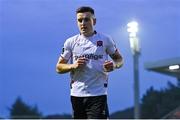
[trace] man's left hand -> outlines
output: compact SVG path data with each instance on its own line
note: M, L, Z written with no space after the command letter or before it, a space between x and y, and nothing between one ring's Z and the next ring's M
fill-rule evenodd
M106 72L110 72L114 70L114 65L112 61L105 61L103 65L104 71Z

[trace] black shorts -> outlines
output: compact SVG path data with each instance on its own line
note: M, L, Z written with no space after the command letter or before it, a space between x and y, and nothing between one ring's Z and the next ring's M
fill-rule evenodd
M106 95L102 95L102 96L84 97L77 97L71 96L71 100L73 111L73 118L76 119L105 119L109 118L109 113L107 103L107 97Z

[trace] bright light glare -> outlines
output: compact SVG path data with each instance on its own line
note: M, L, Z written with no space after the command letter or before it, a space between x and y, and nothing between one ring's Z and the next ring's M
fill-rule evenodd
M171 70L175 70L180 68L180 66L178 65L171 65L173 66L169 66L170 71Z
M133 22L130 22L126 25L129 27L136 26L137 28L138 24L136 21L131 21Z
M135 21L131 21L133 22L129 22L127 25L128 29L126 30L131 33L135 33L138 32L138 23Z
M129 35L129 37L136 37L136 32L130 32Z

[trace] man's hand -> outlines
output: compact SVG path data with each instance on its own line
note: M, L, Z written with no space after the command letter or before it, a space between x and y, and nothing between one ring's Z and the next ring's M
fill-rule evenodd
M114 70L114 65L112 61L105 61L103 65L104 71L106 72L110 72Z
M84 57L81 57L77 59L77 60L73 65L73 69L81 68L85 66L88 60L88 59Z

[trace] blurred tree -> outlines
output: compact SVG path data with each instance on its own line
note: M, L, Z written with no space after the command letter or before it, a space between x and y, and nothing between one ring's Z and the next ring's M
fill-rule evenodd
M180 110L180 102L180 83L179 81L177 85L171 84L173 83L168 82L167 88L159 90L156 90L152 87L149 88L143 96L141 100L141 118L146 119L155 119L167 117L168 113L170 113L175 110L178 106L179 109L177 110ZM115 112L111 114L110 118L114 119L132 119L134 118L133 113L133 107L132 107L124 110ZM177 116L175 117L180 116L180 111L175 111L177 112L171 115L172 116ZM170 116L169 114L168 118Z
M149 118L147 119L153 118L153 119L157 118L161 118L180 105L180 88L179 83L177 86L172 84L173 83L168 82L168 87L166 89L158 91L153 89L153 87L150 88L143 97L142 99L141 112L141 118Z
M27 104L24 103L20 97L18 97L15 102L10 109L10 117L14 119L14 118L18 119L17 118L19 119L28 118L30 119L35 118L37 119L38 118L42 118L42 116L40 112L38 110L37 106L32 107L27 105Z
M142 99L141 112L141 118L158 118L160 117L158 113L159 113L160 109L161 100L162 96L161 98L161 92L159 92L153 89L153 87L151 87L151 88L147 90L146 94L144 95Z

